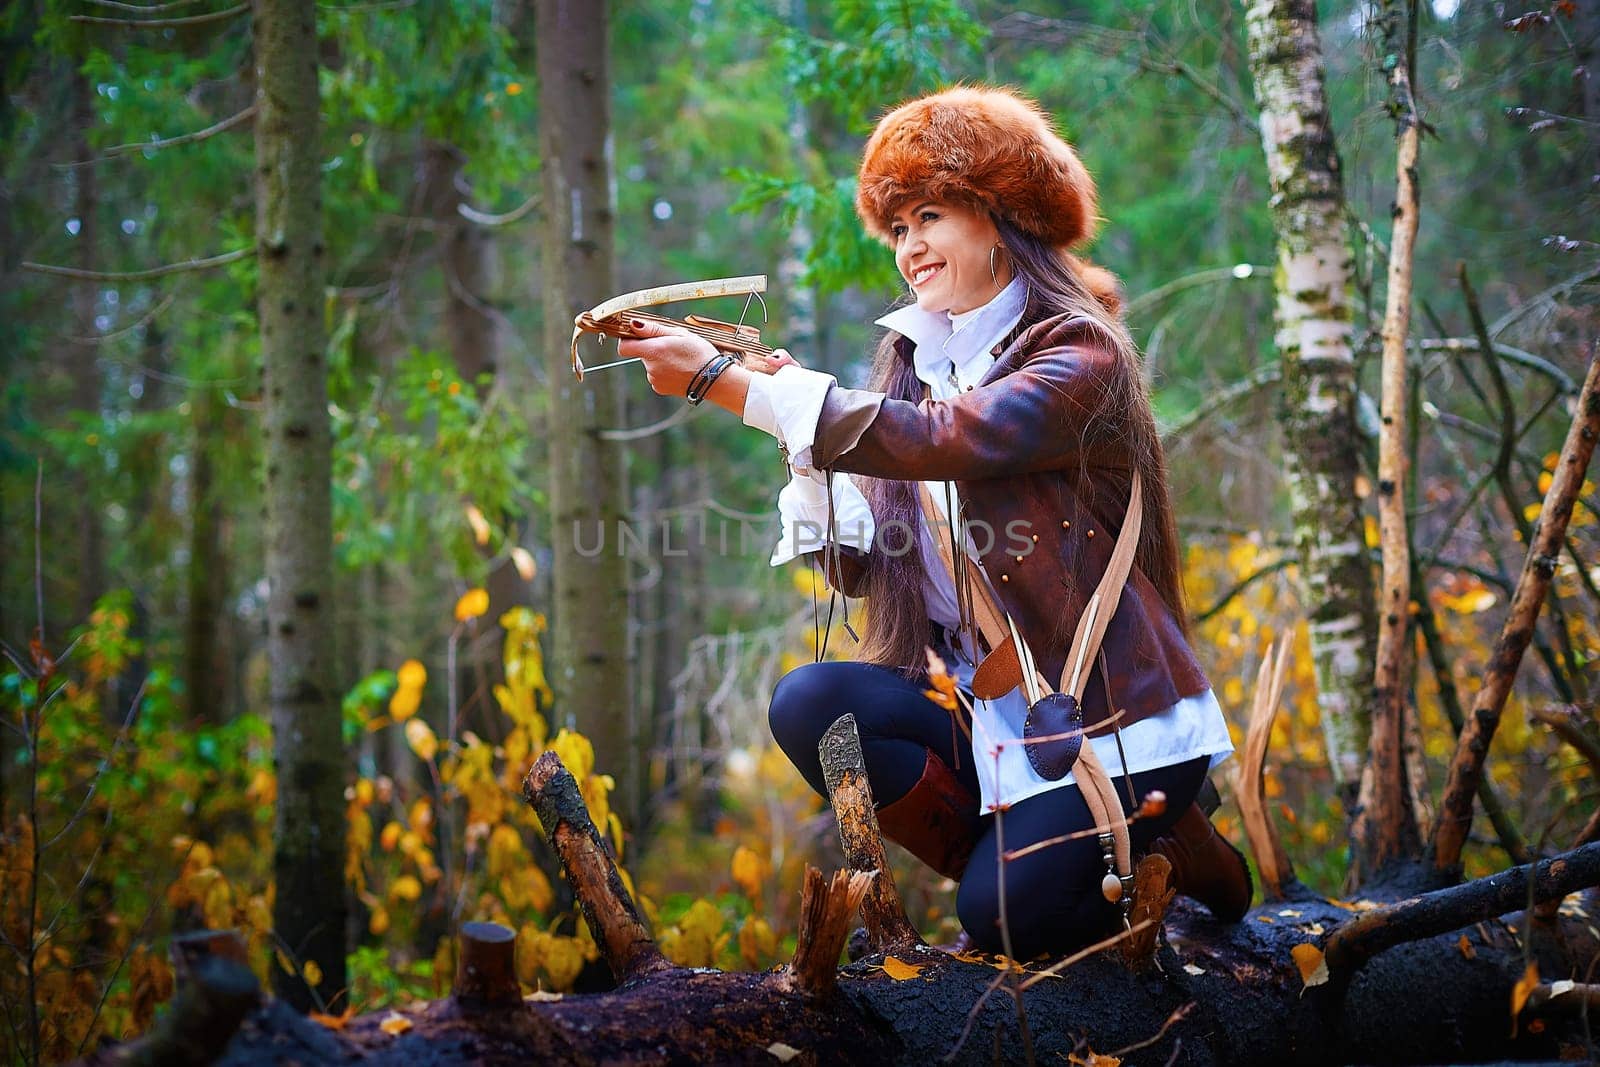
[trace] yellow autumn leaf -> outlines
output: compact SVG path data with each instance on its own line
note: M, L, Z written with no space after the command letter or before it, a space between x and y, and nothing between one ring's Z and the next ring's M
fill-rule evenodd
M356 1014L353 1006L348 1008L339 1015L333 1015L316 1012L312 1012L307 1015L309 1019L331 1030L342 1031Z
M400 839L404 828L396 821L390 820L384 827L380 834L379 843L384 852L393 852Z
M1302 943L1291 947L1291 954L1299 970L1304 987L1310 987L1326 983L1330 978L1322 950L1310 943Z
M567 991L572 987L584 965L583 948L575 938L562 936L546 935L548 940L542 945L541 964L553 988L559 991Z
M1494 592L1485 587L1480 586L1457 595L1444 595L1440 597L1440 605L1457 614L1476 614L1487 610L1497 603L1498 597Z
M472 530L475 542L479 546L487 545L490 539L491 528L480 509L474 505L468 504L465 509L466 518Z
M778 946L777 936L765 919L757 916L750 916L740 927L738 940L741 957L747 966L753 970L761 968L776 953Z
M489 605L489 598L486 590L482 588L470 589L460 597L455 605L454 616L457 621L464 622L482 615L487 612Z
M415 659L408 659L397 669L397 683L400 688L411 689L420 689L426 684L427 674L425 666L419 661Z
M519 82L508 82L504 89L507 96L516 96L521 94L523 87Z
M375 786L370 778L360 778L355 785L353 798L356 803L364 807L370 805L375 797Z
M1517 1019L1526 1004L1528 999L1539 983L1539 975L1536 963L1530 961L1527 966L1522 978L1518 980L1511 993L1512 1036L1515 1036Z
M317 987L322 983L323 974L319 965L313 960L307 960L304 964L302 970L302 976L307 984L312 987Z
M414 718L406 722L405 733L408 745L418 757L425 761L432 761L438 752L438 741L433 731L424 720Z
M581 785L594 770L594 751L591 742L582 735L563 728L550 743L550 749L554 750L566 768Z
M896 981L903 981L918 976L924 965L916 965L907 963L893 956L886 956L883 965L883 970L890 978Z
M1122 1060L1118 1057L1107 1054L1096 1053L1091 1050L1081 1054L1075 1053L1068 1055L1068 1062L1076 1067L1120 1067Z
M373 908L369 917L369 932L375 936L381 936L390 929L391 921L388 910L380 905Z
M419 880L414 875L406 874L395 879L390 888L390 894L397 899L413 902L420 898L422 888Z
M717 950L727 941L727 935L723 933L724 918L715 905L704 899L697 899L674 927L670 928L661 940L662 953L675 963L690 967L710 967L715 965Z
M1471 960L1475 958L1476 952L1470 941L1464 932L1458 939L1458 947L1462 956L1466 959Z
M380 1023L380 1028L383 1032L392 1036L397 1036L411 1030L414 1024L408 1019L396 1012L391 1011Z
M534 558L526 549L520 546L513 546L510 550L509 554L515 568L521 578L525 581L531 581L535 578L537 570Z
M744 845L740 845L733 854L731 865L731 877L747 897L754 901L760 899L765 866L760 857L754 850Z
M1377 548L1381 542L1379 525L1375 517L1367 514L1364 518L1364 538L1367 548Z
M1542 511L1542 501L1536 501L1525 506L1523 512L1524 519L1530 523L1538 519Z
M420 707L421 695L421 689L402 686L396 689L389 700L389 714L397 722L402 722L412 717Z

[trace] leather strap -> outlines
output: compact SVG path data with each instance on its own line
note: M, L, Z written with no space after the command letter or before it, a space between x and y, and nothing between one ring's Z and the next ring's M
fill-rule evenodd
M1060 692L1067 692L1080 702L1111 617L1115 612L1131 570L1142 525L1142 483L1138 469L1133 470L1129 507L1106 571L1080 617L1060 681ZM1123 878L1125 903L1132 874L1132 855L1126 819L1111 779L1090 745L1083 745L1079 753L1077 782L1097 826L1108 828L1112 836L1117 873ZM992 650L1012 639L1025 681L1024 689L1033 700L1050 691L1016 625L996 602L986 580L976 583L976 595L971 597L974 619ZM932 532L943 526L948 537L935 533L933 539L953 584L957 580L952 548L957 539L957 524L951 516L940 516L926 483L918 483L923 515Z

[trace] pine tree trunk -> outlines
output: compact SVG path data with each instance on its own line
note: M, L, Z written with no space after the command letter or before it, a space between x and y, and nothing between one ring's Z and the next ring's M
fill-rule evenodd
M266 555L270 697L278 791L274 832L275 934L293 962L315 962L322 974L318 989L324 1005L346 986L344 950L344 769L338 700L334 691L331 492L331 452L325 347L316 10L313 0L256 0L255 21L258 114L256 118L258 299L264 384ZM272 968L278 995L302 1011L315 1003L303 978Z
M1360 463L1350 305L1352 262L1345 236L1345 195L1326 97L1315 6L1310 0L1245 0L1251 72L1261 113L1262 138L1272 191L1271 208L1278 245L1276 328L1283 373L1282 421L1296 541L1301 561L1302 600L1308 611L1321 714L1331 767L1347 802L1352 798L1366 753L1369 687L1374 661L1373 587L1356 484Z
M618 445L603 439L599 431L620 426L625 369L602 372L577 383L569 367L570 322L580 312L613 294L614 207L612 203L607 4L600 0L537 0L535 35L540 101L544 218L543 242L544 342L548 360L550 481L555 596L551 677L561 721L571 721L594 742L597 764L616 776L621 796L633 795L637 770L631 755L626 568L616 540L626 498L624 458Z

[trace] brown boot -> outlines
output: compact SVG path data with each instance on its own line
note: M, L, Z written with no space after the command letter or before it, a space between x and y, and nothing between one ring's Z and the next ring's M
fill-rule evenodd
M921 778L906 795L877 810L877 820L883 832L937 872L952 879L960 879L979 837L979 817L976 800L944 762L929 749Z
M1218 833L1201 807L1192 803L1168 831L1151 844L1150 851L1162 855L1172 864L1174 884L1178 892L1205 905L1218 920L1237 923L1248 910L1253 894L1253 886L1245 857Z

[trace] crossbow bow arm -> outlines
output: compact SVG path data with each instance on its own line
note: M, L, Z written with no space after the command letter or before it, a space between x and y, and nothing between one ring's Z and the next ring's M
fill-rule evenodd
M684 327L708 340L719 350L745 357L753 355L762 359L744 361L754 369L770 372L764 362L771 357L772 349L761 343L759 332L754 326L732 324L694 315L679 320L637 311L642 308L688 300L763 293L768 281L764 274L653 287L613 297L576 317L571 341L571 364L575 377L582 381L585 369L578 353L579 340L585 332L627 339L639 336L629 323L632 317Z

